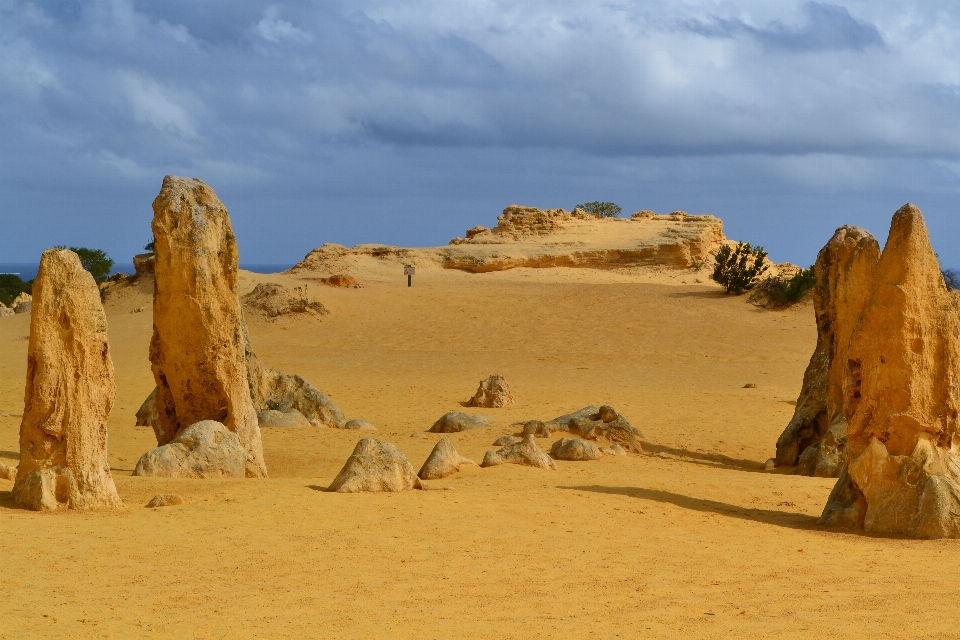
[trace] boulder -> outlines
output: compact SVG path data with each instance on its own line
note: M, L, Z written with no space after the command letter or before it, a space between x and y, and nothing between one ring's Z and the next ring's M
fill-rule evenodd
M136 413L136 426L150 426L156 431L159 426L159 416L156 410L156 401L157 389L155 388L148 396Z
M436 433L454 433L477 428L486 428L492 426L478 417L471 416L461 412L449 412L436 421L429 430L429 432Z
M11 316L15 315L15 311L12 309L4 306L0 306L0 317L4 317Z
M794 415L777 441L776 466L795 466L807 449L818 444L832 424L844 415L842 386L846 363L845 352L857 320L867 301L880 257L880 246L870 233L857 227L843 226L819 252L814 268L817 277L813 298L818 334L817 344L805 372ZM841 464L813 464L812 459L821 457L836 458L830 444L809 453L798 472L805 475L829 472L839 477Z
M111 475L107 455L107 418L113 406L116 393L114 370L107 338L107 323L96 283L73 251L51 248L43 253L33 291L39 310L31 316L27 360L25 403L20 429L20 461L13 492L14 503L36 510L117 508L123 506Z
M459 471L462 464L477 465L474 461L462 457L456 450L453 444L447 437L442 437L434 448L417 474L420 479L425 480L443 479Z
M184 429L169 443L147 452L139 460L134 471L133 476L185 478L245 477L248 456L237 435L229 430L221 423L209 419L195 423Z
M960 537L960 461L957 456L960 373L960 316L957 297L947 289L920 210L909 203L896 212L868 294L838 367L842 367L842 403L847 425L845 453L847 465L828 501L820 521L826 524L851 526L872 534L927 538Z
M467 402L467 406L475 407L494 408L501 408L516 403L505 380L502 376L495 374L490 376L485 380L481 381L478 389L474 396Z
M145 275L153 278L155 270L155 253L146 253L144 254L139 254L134 256L132 260L135 271L135 277L138 278Z
M236 435L247 454L245 475L252 477L266 476L261 436L248 380L246 358L247 340L238 293L238 249L227 210L211 188L198 179L167 176L153 205L154 215L152 226L155 243L155 287L153 311L154 331L150 346L150 359L157 388L155 401L158 421L154 426L159 446L173 441L183 429L202 421L217 421Z
M847 437L847 425L845 417L841 415L831 425L817 442L807 447L800 456L797 466L797 474L816 477L839 478L843 470L845 463L844 453Z
M480 466L489 467L508 463L529 466L544 469L556 470L556 465L548 455L537 446L532 435L527 435L518 443L507 445L496 451L487 451Z
M259 427L299 427L310 426L310 422L296 409L292 409L285 412L274 410L261 411L257 414Z
M32 301L25 301L19 303L15 305L13 309L15 314L31 313L32 307Z
M347 421L342 428L348 430L357 430L376 431L377 429L375 426L368 422L358 419Z
M550 454L554 459L572 461L587 461L600 459L603 455L600 449L596 445L579 438L570 439L566 438L562 438L553 443Z
M628 451L642 453L642 447L638 439L644 438L643 432L633 426L610 406L591 405L573 413L564 415L545 423L546 428L552 431L566 431L585 439L592 440L603 438L620 445Z
M181 505L186 503L186 500L181 496L177 494L160 494L151 499L150 502L145 506L148 508L156 508L161 507Z
M16 308L20 304L26 302L31 302L33 298L33 295L23 292L21 292L14 298L10 306L12 308Z
M522 435L524 436L531 435L535 437L540 437L547 438L552 436L552 430L544 423L537 420L532 420L523 424Z
M493 444L495 446L500 447L521 442L523 440L515 436L509 435L504 435L495 440Z
M0 479L4 479L10 481L15 481L17 474L17 468L9 466L3 463L0 463Z
M347 493L360 492L391 492L422 488L420 480L414 472L413 468L401 451L392 444L369 438L364 438L358 442L353 452L340 472L326 491Z
M298 375L288 375L267 366L253 352L247 338L246 357L246 365L251 400L258 411L271 410L285 412L296 410L313 426L320 427L343 428L346 422L343 414L328 396Z
M612 444L605 447L599 447L600 452L605 455L618 456L626 456L626 450L618 444Z

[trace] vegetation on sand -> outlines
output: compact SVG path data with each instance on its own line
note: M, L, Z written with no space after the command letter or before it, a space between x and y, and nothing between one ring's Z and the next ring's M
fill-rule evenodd
M611 202L590 202L576 205L576 207L593 214L601 218L607 217L612 218L619 216L622 210L621 207Z
M766 261L767 252L761 247L753 247L748 243L738 243L735 248L728 245L722 246L715 255L716 262L712 278L724 287L727 293L740 294L754 287L769 267Z

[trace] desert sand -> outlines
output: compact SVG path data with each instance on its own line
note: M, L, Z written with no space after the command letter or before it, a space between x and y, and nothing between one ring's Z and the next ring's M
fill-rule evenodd
M135 413L154 386L147 352L152 330L152 282L112 290L104 305L117 384L117 400L109 419L108 461L125 508L115 511L39 513L13 508L10 481L0 479L0 638L601 637L957 637L960 542L874 537L815 525L835 480L792 475L792 469L760 470L790 418L817 335L811 303L773 312L726 294L701 271L637 267L617 269L551 268L469 273L424 263L408 289L399 264L370 257L355 259L350 272L363 288L324 287L310 271L269 275L241 272L241 294L263 281L301 287L330 311L329 315L293 314L272 319L246 314L252 345L266 365L302 375L334 400L347 417L375 424L374 437L395 444L418 469L443 433L412 439L449 410L493 417L494 426L446 435L462 455L479 462L500 435L519 433L518 421L550 419L591 404L610 404L645 433L644 453L584 462L557 461L557 472L507 464L485 469L467 465L449 478L424 482L432 490L374 494L324 493L364 432L308 427L263 427L263 447L269 478L196 480L132 477L137 459L157 443L150 427L135 427ZM0 411L0 462L17 465L30 314L0 319ZM463 407L481 380L496 372L506 377L517 403L497 410ZM145 504L162 492L180 494L187 504L148 510ZM536 440L545 451L562 433Z

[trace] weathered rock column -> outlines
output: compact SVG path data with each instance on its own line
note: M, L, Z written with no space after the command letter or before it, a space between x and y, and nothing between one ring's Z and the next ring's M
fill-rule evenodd
M50 249L43 253L33 291L24 412L20 430L20 462L13 492L14 501L21 506L37 510L114 508L123 506L112 479L107 458L107 418L114 404L116 389L113 366L107 342L107 324L97 285L73 251Z
M166 445L184 428L204 420L218 421L236 434L247 453L246 475L252 478L266 476L260 431L250 394L245 357L246 340L238 290L238 250L227 210L211 188L198 179L167 176L153 205L154 215L152 227L156 243L155 259L154 332L150 347L150 358L157 387L156 404L158 420L154 427L159 445Z
M837 482L820 522L861 528L869 533L902 535L923 538L960 537L960 461L955 453L960 441L957 418L960 413L960 315L957 296L946 288L921 211L909 203L895 213L867 303L860 314L841 364L844 412L848 423L846 451L847 471Z

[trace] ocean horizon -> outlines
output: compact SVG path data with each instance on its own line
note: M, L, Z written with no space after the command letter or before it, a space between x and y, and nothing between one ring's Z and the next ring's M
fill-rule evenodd
M20 263L10 262L6 263L0 262L0 274L17 274L22 280L27 281L35 279L39 268L39 263ZM240 268L245 270L263 274L277 273L291 268L295 263L285 263L281 264L271 263L241 263ZM132 262L127 264L121 263L115 264L111 274L119 273L134 274L135 272Z

